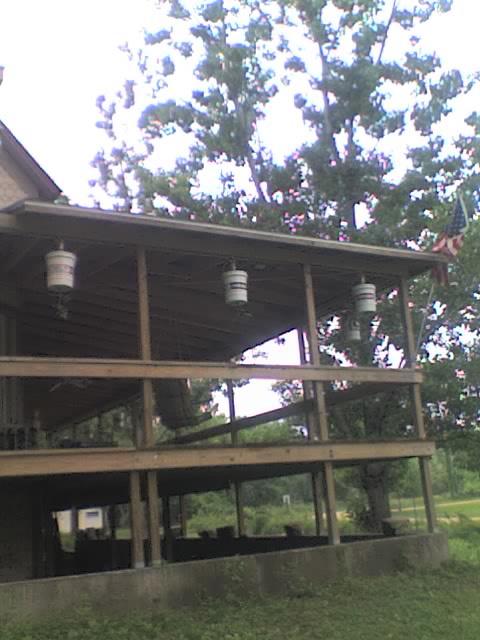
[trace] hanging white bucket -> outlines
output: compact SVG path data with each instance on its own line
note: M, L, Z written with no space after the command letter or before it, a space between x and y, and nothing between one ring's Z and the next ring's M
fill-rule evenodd
M361 337L360 322L355 318L350 318L347 320L346 333L346 339L350 342L357 342L361 341Z
M367 313L376 313L376 289L375 285L366 283L361 283L352 287L352 294L355 305L355 309L358 314Z
M247 287L248 279L248 273L245 271L235 269L223 272L223 278L225 290L225 300L227 305L238 306L245 305L248 301L248 291Z
M50 291L54 293L66 293L73 289L74 283L75 266L77 261L76 255L70 252L60 250L50 252L46 255L47 273L47 286Z

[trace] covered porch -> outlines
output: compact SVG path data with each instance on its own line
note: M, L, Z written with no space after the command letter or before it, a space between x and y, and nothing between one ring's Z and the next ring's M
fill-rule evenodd
M426 439L420 399L421 372L415 368L415 344L408 300L408 280L438 264L444 258L423 253L280 235L241 229L26 201L0 213L0 300L2 335L0 363L2 409L0 431L0 492L8 493L13 485L25 504L24 531L34 523L35 534L20 577L32 577L49 571L45 548L51 535L47 515L55 510L86 505L130 504L131 534L130 564L137 568L162 562L159 497L167 510L169 497L233 486L237 505L237 536L245 535L241 484L248 480L303 473L311 476L317 536L324 535L329 544L339 544L334 474L334 466L416 457L419 461L429 531L434 532L435 520L429 461L435 445ZM358 366L333 367L320 361L316 320L351 309L351 290L363 277L376 287L377 295L387 295L395 288L399 319L404 326L406 367L399 369ZM404 385L410 394L413 434L383 441L331 441L328 415L334 406L383 393ZM246 379L301 380L305 397L293 406L272 410L271 415L237 419L232 381ZM230 415L227 424L202 428L202 417L192 405L188 381L196 379L228 380ZM306 441L244 446L238 444L237 431L290 415L302 415ZM294 328L299 332L299 365L242 364L237 356ZM122 425L115 425L95 443L76 443L76 426L107 412L130 403L137 407L127 446L115 437ZM61 243L78 258L73 289L62 295L49 293L45 283L45 255ZM248 303L239 308L226 305L222 273L232 262L248 274ZM168 442L157 443L154 428L156 416L172 431ZM199 444L221 434L232 437L227 447ZM143 502L146 506L146 541L143 532ZM12 543L8 526L2 534ZM322 528L323 511L327 522L325 533Z

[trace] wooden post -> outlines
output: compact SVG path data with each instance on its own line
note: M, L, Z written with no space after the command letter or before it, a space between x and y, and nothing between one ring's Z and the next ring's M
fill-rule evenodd
M323 528L322 487L321 476L319 472L313 471L311 475L313 503L314 509L315 525L316 535L320 536ZM308 363L307 362L303 330L297 328L297 332L300 360L301 365ZM313 441L314 435L314 424L315 420L310 410L306 409L305 416L307 429L308 439ZM302 381L303 391L303 396L304 400L309 400L313 395L313 391L310 384L306 381Z
M148 287L148 275L146 253L143 248L138 248L137 253L137 267L139 318L139 336L140 356L142 360L152 360ZM152 566L158 566L161 562L161 556L159 530L159 502L157 480L157 475L155 471L147 471L148 528ZM142 379L142 403L143 444L148 448L154 447L153 418L154 409L152 381L148 379ZM137 447L142 444L137 442Z
M415 338L409 302L408 281L402 277L399 289L400 307L405 339L405 362L407 367L414 368L416 363L416 351ZM425 509L428 531L432 533L436 530L436 521L435 506L433 494L431 471L431 462L429 457L420 457L419 464ZM420 384L409 385L413 420L417 435L421 439L426 439L426 432L423 417Z
M79 515L77 507L73 506L72 506L70 510L71 526L71 534L75 540L77 535L79 527Z
M304 267L304 273L307 316L307 331L311 364L320 366L320 358L317 331L317 319L311 266L307 263ZM333 466L331 462L324 462L323 467L323 478L325 495L328 535L329 543L335 545L340 543L340 539L336 514L336 499ZM328 418L323 383L316 381L313 385L316 409L318 420L318 440L325 441L329 440L328 425Z
M114 570L117 568L117 512L116 505L110 505L108 508L107 514L110 532L111 569Z
M139 336L140 358L143 360L152 360L150 325L150 316L149 307L146 254L144 249L138 249L137 256L138 296L139 313L138 311L139 325ZM142 382L143 431L144 443L146 447L150 447L154 446L153 420L153 398L152 381L145 378Z
M172 541L171 522L170 504L170 500L168 496L162 498L162 513L164 536L166 547L166 558L168 562L172 561L173 557Z
M145 567L144 547L143 536L143 517L141 497L141 480L139 471L132 471L130 474L130 516L131 522L132 556L131 560L132 568L137 569Z
M148 526L152 567L153 566L160 566L161 562L160 535L160 523L159 504L157 480L157 473L154 471L147 471L146 477L147 475L148 517Z
M179 495L179 504L180 526L181 536L185 539L187 536L187 528L188 524L187 507L187 495Z
M238 537L244 536L246 533L244 513L243 494L241 484L236 482L233 486L234 490L237 522L237 533ZM236 417L235 401L233 384L231 380L227 380L227 390L229 405L229 418L230 422L234 422ZM238 432L232 432L231 437L231 441L233 445L238 444Z

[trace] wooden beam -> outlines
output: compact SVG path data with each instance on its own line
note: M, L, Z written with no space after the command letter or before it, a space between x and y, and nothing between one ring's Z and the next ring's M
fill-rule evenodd
M188 519L187 498L186 494L178 496L179 502L179 510L180 524L181 536L186 539L188 530Z
M107 513L108 523L110 531L111 555L111 569L113 570L117 569L118 560L117 527L117 509L115 504L107 506ZM76 507L72 507L72 513L76 511L78 516L78 510Z
M415 368L416 360L416 353L415 338L410 308L410 304L408 287L408 281L403 278L400 282L399 292L401 317L404 330L405 344L405 358L406 366L412 369ZM419 437L426 437L423 414L419 382L411 387L412 416L417 433Z
M237 535L240 537L246 534L244 511L244 503L241 483L234 483L234 497L236 509L237 527ZM236 419L236 412L234 390L233 384L231 380L227 380L227 389L229 406L230 432L232 445L238 445L238 429L231 429Z
M147 494L149 539L150 543L151 562L153 567L161 565L160 533L159 528L160 523L159 502L157 480L157 475L156 471L147 471Z
M314 425L315 417L312 411L314 409L313 394L313 389L311 384L304 380L302 381L303 397L304 403L310 401L310 406L305 406L304 410L307 432L309 440L313 440L316 430ZM304 333L302 329L297 329L297 337L299 349L299 354L300 364L303 366L308 364L304 338Z
M316 535L321 536L323 525L323 516L322 495L323 479L319 472L316 471L311 474L312 492ZM305 407L305 415L308 437L312 441L317 430L314 425L315 417L312 411L315 407L313 399L313 391L311 383L302 381L304 404L310 404L310 407ZM299 358L302 365L307 365L307 356L305 346L303 329L297 329L297 335L299 350Z
M307 330L309 345L310 362L315 366L320 367L320 356L317 332L317 320L312 273L310 264L304 264L304 272L305 290L307 314ZM336 498L333 468L332 463L328 461L323 464L323 478L329 543L335 545L340 544L340 539L336 511ZM328 419L324 388L322 382L317 380L313 386L317 414L318 438L324 442L329 440Z
M235 434L242 430L252 428L267 423L297 415L303 412L309 417L314 406L314 400L310 399L298 402L273 410L249 417L237 419L212 427L178 436L167 442L167 444L188 444L231 433ZM369 396L390 390L388 385L379 383L375 384L359 384L352 388L340 391L326 392L325 397L328 406L335 406L345 403L359 400ZM309 439L314 439L314 431L312 435Z
M295 403L273 410L245 418L236 419L218 426L206 428L200 431L179 435L167 443L170 444L183 444L192 443L218 436L229 434L236 435L239 431L296 415L303 412L308 408L313 408L313 401L305 402L304 401ZM237 445L237 441L232 438L232 443Z
M11 213L0 213L0 232L50 237L74 238L93 242L159 248L203 255L216 255L238 257L250 256L258 261L260 255L263 261L275 259L281 262L298 263L310 258L312 263L330 266L335 256L345 270L362 270L367 273L386 273L399 275L422 272L446 260L440 256L425 252L415 252L398 249L301 237L194 222L171 220L111 212L78 207L62 206L32 201L28 201L11 208Z
M141 498L140 473L137 471L131 471L130 476L130 504L131 534L132 568L137 569L146 567L145 566L143 535L143 512Z
M148 275L145 250L138 248L137 257L138 304L140 359L144 361L151 360L152 356L148 291ZM144 445L151 448L154 444L153 421L153 398L152 381L148 378L142 380L142 412Z
M148 360L152 358L150 323L147 259L145 249L138 248L137 253L138 316L139 326L139 347L141 360ZM148 526L151 560L152 566L159 566L161 562L161 556L159 526L159 501L156 470L149 470L146 475L147 485L147 506ZM143 444L148 448L153 448L155 443L153 429L154 407L152 379L143 379L141 396L142 402L142 425L141 436L137 430L137 448Z
M164 496L162 499L162 513L163 529L166 548L165 553L167 561L170 562L173 560L173 543L171 525L171 519L170 500L169 496Z
M140 471L152 470L197 469L213 467L227 467L265 465L315 464L327 461L334 463L354 462L368 460L390 460L434 455L435 443L431 441L402 439L390 441L337 441L302 443L291 442L286 444L236 446L167 447L145 450L138 450L134 448L119 448L18 451L0 452L0 477L33 476Z
M420 383L422 379L421 371L411 369L382 369L371 367L334 367L322 365L250 365L229 363L174 361L146 361L136 360L81 358L42 358L5 356L0 358L0 377L23 377L27 378L44 377L74 377L128 379L182 379L187 378L200 379L205 378L241 380L247 378L257 379L300 380L323 382L337 381L382 383L386 385L392 385Z
M433 485L431 469L431 461L430 457L419 457L419 468L421 480L425 511L427 523L427 529L430 533L434 533L437 528L435 502L433 492Z
M323 475L321 471L314 471L311 475L313 505L314 509L315 527L316 536L320 536L323 532L323 496L325 493L325 484L323 479Z
M408 287L408 281L403 277L400 282L399 290L400 308L405 340L405 361L407 366L411 368L415 367L417 353L416 352L415 337L410 308L410 303ZM419 462L423 496L428 530L430 532L434 532L436 528L436 514L431 473L431 465L430 460L421 458ZM410 392L412 416L417 436L421 439L426 439L426 432L424 422L420 387L420 383L414 383L410 385Z

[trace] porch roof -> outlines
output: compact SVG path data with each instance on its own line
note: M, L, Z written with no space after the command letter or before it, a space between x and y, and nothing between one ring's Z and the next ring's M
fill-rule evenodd
M241 228L167 219L32 201L23 201L0 213L0 304L17 305L21 338L19 355L88 358L138 358L136 249L146 247L149 278L152 356L156 360L224 361L306 322L302 264L311 263L318 317L350 308L351 289L363 275L382 292L392 290L400 279L416 276L444 261L444 257L428 253L285 235ZM51 426L77 415L82 415L138 391L138 382L102 380L83 387L70 384L55 388L58 380L30 380L26 386L26 416L40 408ZM55 311L56 300L47 291L45 280L45 254L56 247L60 238L78 257L76 287L67 301L68 319L62 319ZM222 272L231 259L249 273L249 303L243 310L233 309L224 303Z

